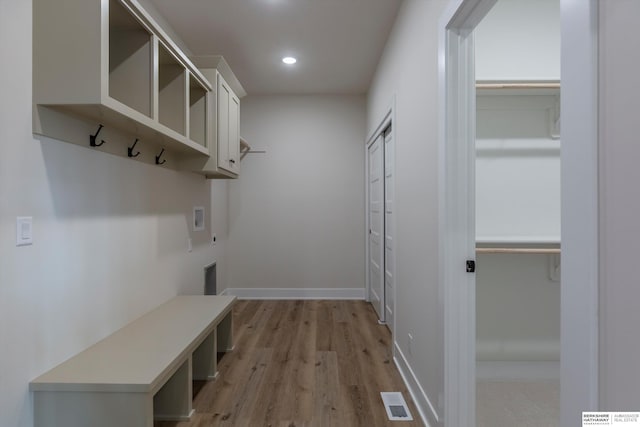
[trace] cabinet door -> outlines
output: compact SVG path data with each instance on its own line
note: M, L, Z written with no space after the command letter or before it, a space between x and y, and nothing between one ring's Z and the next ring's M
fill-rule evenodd
M232 92L229 101L229 134L228 147L230 168L234 173L239 173L240 165L240 143L239 126L240 106L239 100Z
M229 106L232 92L222 77L218 74L218 92L217 96L218 102L218 124L217 137L218 167L228 171L232 171L230 160L229 145Z

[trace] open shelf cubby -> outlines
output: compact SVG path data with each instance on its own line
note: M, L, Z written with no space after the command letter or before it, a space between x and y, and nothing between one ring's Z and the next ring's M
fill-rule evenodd
M186 71L183 65L160 43L158 50L158 111L160 123L185 136L186 128Z
M152 35L118 0L109 0L109 96L147 116L152 118Z
M189 135L191 140L203 146L207 146L206 136L207 124L207 91L190 73L189 80Z
M48 0L33 0L33 129L34 133L96 149L102 145L89 145L97 129L105 129L98 139L110 142L102 150L125 156L134 140L141 141L137 149L158 153L163 148L177 160L168 164L178 166L180 158L200 158L205 162L209 157L207 122L212 121L211 112L206 110L214 86L207 79L137 0L64 0L64 7L60 7L60 2Z

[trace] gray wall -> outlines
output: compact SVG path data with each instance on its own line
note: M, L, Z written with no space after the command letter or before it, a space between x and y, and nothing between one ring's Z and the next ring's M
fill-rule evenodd
M241 110L241 133L256 150L267 150L266 154L248 154L242 161L242 172L239 179L230 183L229 276L230 293L248 296L264 295L264 289L294 289L292 296L314 295L300 290L347 289L364 296L364 171L365 99L361 96L249 96L242 99ZM335 298L341 295L332 291Z
M395 343L400 355L410 367L425 393L421 398L425 412L433 426L438 425L434 420L443 415L442 396L444 389L443 331L443 310L438 284L438 177L438 79L437 75L438 21L447 1L406 0L402 5L369 92L367 129L369 136L383 119L395 96L396 120L394 126L396 150L396 264L396 294ZM407 335L413 335L413 343L410 350Z
M638 339L640 288L636 269L640 252L640 200L638 188L640 181L640 169L637 164L640 157L640 146L638 142L640 109L640 88L637 77L640 73L640 57L636 54L640 36L635 30L640 10L640 3L634 0L600 1L600 141L599 170L600 186L600 367L600 409L609 411L636 410L640 407L640 369L638 365L640 350L640 339Z
M0 67L0 229L0 379L0 426L31 427L32 411L28 387L30 380L175 295L203 293L203 267L219 257L221 247L208 245L211 222L207 212L206 231L194 233L190 228L193 206L216 207L225 202L202 177L161 168L43 137L34 137L31 126L32 16L31 0L1 0L0 5L0 53L6 66ZM33 216L34 245L15 247L15 216ZM187 238L193 238L193 252L187 253ZM224 217L218 217L217 226L224 228Z

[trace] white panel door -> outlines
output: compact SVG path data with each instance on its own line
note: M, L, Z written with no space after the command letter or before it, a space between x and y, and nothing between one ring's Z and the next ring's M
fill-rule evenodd
M222 77L218 74L217 115L217 127L218 125L217 133L218 139L217 143L218 167L233 172L231 168L229 148L229 108L231 100L231 90Z
M384 133L384 192L385 208L384 231L385 239L384 276L385 290L384 294L385 320L389 328L393 333L394 311L394 299L395 295L394 288L395 261L394 244L395 233L394 220L394 199L395 195L394 186L395 175L394 170L394 144L391 127L388 127Z
M240 170L240 103L238 98L232 93L229 99L229 113L228 118L229 122L228 145L229 167L231 171L239 174Z
M369 223L369 236L368 240L369 258L368 262L369 276L369 299L381 321L384 321L384 237L384 153L383 138L381 134L368 149L368 185L369 205L368 209Z

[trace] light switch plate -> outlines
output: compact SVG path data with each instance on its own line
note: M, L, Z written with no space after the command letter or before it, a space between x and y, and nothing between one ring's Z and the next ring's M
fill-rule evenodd
M16 217L16 246L33 245L33 217Z

